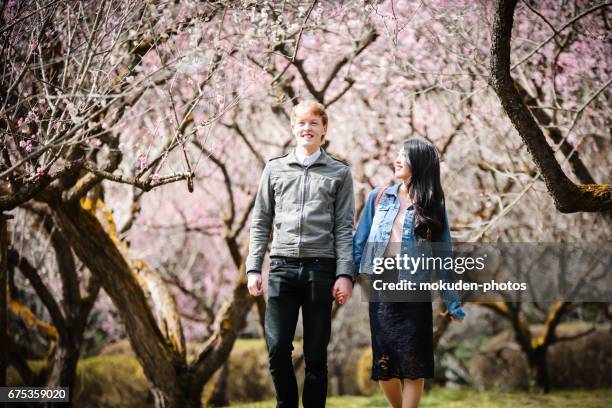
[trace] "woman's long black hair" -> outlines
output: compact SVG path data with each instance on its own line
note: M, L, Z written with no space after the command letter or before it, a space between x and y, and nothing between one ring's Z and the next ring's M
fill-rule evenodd
M445 198L440 179L440 168L439 155L435 146L425 138L419 137L411 137L404 142L404 149L407 165L411 168L412 176L409 188L410 194L414 207L414 230L417 240L441 241L443 235L445 218Z

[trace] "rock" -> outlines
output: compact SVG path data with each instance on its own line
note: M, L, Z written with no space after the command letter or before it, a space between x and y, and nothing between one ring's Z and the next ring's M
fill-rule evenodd
M608 327L599 327L593 332L576 340L566 341L554 344L547 350L548 369L552 388L603 387L612 385L612 378L609 374L609 369L612 365L612 351L609 346L612 342L612 330ZM474 386L478 389L497 388L504 391L529 389L531 378L526 357L514 339L514 332L510 330L505 330L488 341L474 357L469 362L469 372ZM563 323L557 329L557 335L561 337L572 336L587 330L590 326L583 323ZM543 326L531 326L530 330L535 337L542 332Z

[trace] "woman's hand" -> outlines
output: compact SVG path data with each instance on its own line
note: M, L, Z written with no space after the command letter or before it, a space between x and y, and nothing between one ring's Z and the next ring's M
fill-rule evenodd
M463 317L460 319L457 318L452 315L450 315L452 321L456 322L457 323L463 323L464 319L464 317Z

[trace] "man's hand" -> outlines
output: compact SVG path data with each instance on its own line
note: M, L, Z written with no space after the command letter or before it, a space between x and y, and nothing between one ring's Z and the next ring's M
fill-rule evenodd
M248 275L248 279L247 286L249 293L254 296L258 296L262 294L262 278L261 273L249 273Z
M332 290L332 295L341 305L347 302L350 298L352 294L352 281L348 277L344 276L340 276L336 281Z

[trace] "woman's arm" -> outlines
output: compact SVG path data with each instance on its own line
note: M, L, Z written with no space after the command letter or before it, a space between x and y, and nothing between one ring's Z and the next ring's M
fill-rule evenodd
M357 227L357 229L353 238L353 259L355 266L355 275L359 274L363 252L369 236L375 211L374 205L375 203L376 197L380 188L375 188L369 195L367 199L359 221Z
M442 293L443 300L449 313L457 319L461 319L465 317L466 313L462 310L458 293L454 290L443 290ZM445 207L444 231L441 243L434 244L440 246L438 252L440 257L444 258L448 256L452 256L452 242L450 230L450 224L448 220L447 212ZM438 278L445 282L455 282L454 271L450 271L443 268L437 272Z

